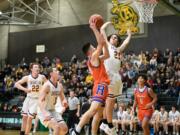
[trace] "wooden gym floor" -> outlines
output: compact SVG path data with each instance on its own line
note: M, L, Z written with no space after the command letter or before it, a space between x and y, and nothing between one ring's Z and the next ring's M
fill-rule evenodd
M19 135L19 131L17 130L0 130L0 135ZM38 131L35 135L48 135L48 134L47 130L46 132L42 132Z

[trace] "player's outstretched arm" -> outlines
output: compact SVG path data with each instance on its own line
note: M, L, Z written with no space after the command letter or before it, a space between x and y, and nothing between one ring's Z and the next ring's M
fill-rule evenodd
M97 41L97 48L96 49L93 53L91 57L91 60L94 61L94 59L99 59L100 54L101 54L104 43L104 39L102 39L102 35L101 37L99 30L97 29L95 21L92 20L92 22L90 22L90 27L94 33L95 36Z
M123 52L127 47L131 39L132 34L130 29L127 30L127 34L128 36L127 37L123 42L120 47L117 48L118 52Z
M106 42L106 44L109 44L109 42L107 38L106 31L105 31L108 25L109 27L110 23L111 25L112 23L108 21L109 22L104 23L101 28L100 31L104 38Z

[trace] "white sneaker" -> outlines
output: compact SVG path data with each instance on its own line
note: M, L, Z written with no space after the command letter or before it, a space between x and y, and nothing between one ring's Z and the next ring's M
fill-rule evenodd
M176 135L179 135L179 132L177 132Z
M79 133L78 133L73 129L71 133L71 135L79 135Z
M49 135L53 135L53 132L51 128L49 128Z
M100 129L104 131L106 134L111 135L117 135L116 128L114 126L111 130L107 124L102 123L100 126Z
M102 123L100 126L100 129L106 133L106 134L111 135L110 129L109 128L107 124Z
M111 131L111 135L117 135L117 132L115 127L114 127L110 129Z
M33 134L36 133L36 129L33 129Z

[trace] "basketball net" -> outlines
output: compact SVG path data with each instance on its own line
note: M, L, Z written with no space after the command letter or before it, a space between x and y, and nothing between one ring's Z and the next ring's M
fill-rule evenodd
M139 18L140 16L139 22L148 23L153 23L153 15L154 9L158 2L155 0L134 0L134 4L136 7L139 13Z

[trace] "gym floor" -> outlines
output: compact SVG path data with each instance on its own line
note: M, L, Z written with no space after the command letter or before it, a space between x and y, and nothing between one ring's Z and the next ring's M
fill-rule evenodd
M0 130L0 135L19 135L19 131L17 130ZM46 132L42 132L38 131L35 135L48 135L48 134L47 130Z

